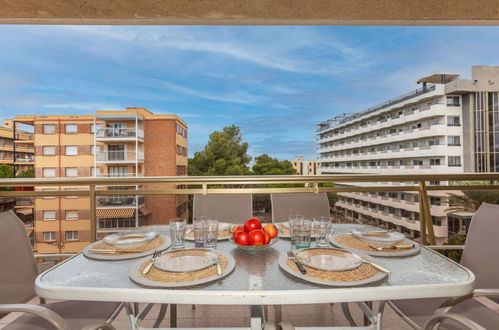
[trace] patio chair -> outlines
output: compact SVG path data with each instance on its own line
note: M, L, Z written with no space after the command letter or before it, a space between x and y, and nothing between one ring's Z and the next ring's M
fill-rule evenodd
M328 197L326 193L294 193L290 194L271 194L272 219L272 223L288 221L290 215L299 214L309 218L322 216L326 217L330 217L330 207Z
M476 276L476 288L471 295L452 299L439 298L389 301L388 304L411 326L416 329L431 329L441 321L439 329L499 329L499 312L494 311L499 305L495 303L499 301L499 221L498 217L499 211L499 205L483 203L473 216L464 249L461 264L471 270ZM483 298L473 299L477 297ZM489 308L485 305L493 307Z
M19 317L2 329L7 330L49 330L58 329L62 330L79 329L89 330L94 329L115 329L108 323L104 323L115 317L119 311L120 303L110 303L69 301L41 305L25 304L36 296L34 289L34 282L38 272L31 246L23 222L11 211L0 213L0 318L11 312L22 312L26 314Z
M222 222L241 224L253 217L252 196L251 194L215 194L201 195L194 195L193 206L193 218L201 216L207 216Z

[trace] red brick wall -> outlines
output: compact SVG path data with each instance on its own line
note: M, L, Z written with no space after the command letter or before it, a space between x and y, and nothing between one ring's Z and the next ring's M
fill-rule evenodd
M144 171L146 176L176 176L176 121L171 119L159 120L144 120ZM146 205L151 212L146 218L147 225L168 223L170 219L177 217L176 212L176 208L177 204L175 195L160 195L156 196L149 195L144 198ZM164 189L173 188L173 186L163 185L146 185L144 189Z

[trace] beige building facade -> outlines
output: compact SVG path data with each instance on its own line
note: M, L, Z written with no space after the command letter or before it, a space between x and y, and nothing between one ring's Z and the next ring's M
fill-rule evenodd
M436 74L420 79L421 88L358 113L340 115L317 125L319 173L324 174L349 173L380 174L431 173L499 172L499 67L473 66L471 79L461 79L455 74ZM404 232L411 237L419 237L419 196L412 192L377 192L373 186L373 191L368 193L341 193L336 206L346 217L359 222L383 226ZM450 232L447 215L446 192L432 191L430 195L431 212L437 243L445 242ZM429 182L446 186L447 182Z
M156 115L144 108L129 108L121 111L98 111L93 115L16 116L15 122L34 126L35 174L37 178L118 177L171 176L187 174L187 124L175 115ZM89 197L66 196L64 197L40 197L35 199L35 234L36 248L39 253L72 253L80 251L91 242L90 224ZM116 195L97 196L96 203L97 238L109 233L126 230L146 224L166 223L172 218L187 215L187 197L171 195L165 196L136 196L119 194L119 190L149 188L153 186L108 185L95 187L99 190L116 190ZM89 187L55 187L36 187L40 190L85 190Z
M295 170L297 175L316 175L317 173L317 162L313 160L306 160L305 161L304 156L296 156L295 160L291 161L292 165Z

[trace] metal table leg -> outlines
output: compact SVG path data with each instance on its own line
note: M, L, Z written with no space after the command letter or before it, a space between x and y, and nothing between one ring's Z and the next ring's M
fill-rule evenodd
M262 313L262 307L257 305L251 305L250 308L250 317L251 315L250 324L250 329L253 330L262 330L262 318L263 320Z
M170 304L170 327L173 328L177 328L177 305L175 304Z

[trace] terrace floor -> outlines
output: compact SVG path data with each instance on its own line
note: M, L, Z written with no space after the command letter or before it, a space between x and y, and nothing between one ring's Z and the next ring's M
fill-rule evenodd
M179 305L177 310L178 316L178 327L221 328L226 327L249 326L249 308L245 306L217 306L197 305L193 310L192 305ZM312 304L310 305L290 305L282 307L283 321L291 322L294 326L349 326L343 315L339 304ZM389 306L386 306L383 321L383 329L392 330L412 330L409 326L391 310ZM124 330L128 329L128 323L124 309L112 324L119 330ZM151 311L141 325L145 327L154 325L154 318L158 312L158 304ZM354 318L360 325L362 320L362 314L355 304L351 304L351 310ZM18 317L19 313L13 313L0 320L0 329L13 320ZM167 316L160 326L169 327L169 319ZM273 309L269 307L269 318L274 320ZM32 303L38 303L38 298L34 298ZM376 302L374 307L377 308Z

